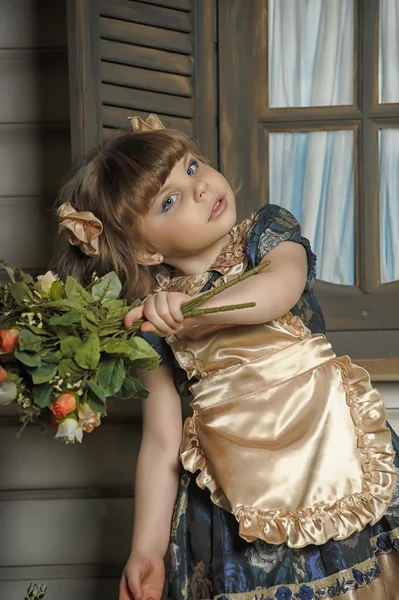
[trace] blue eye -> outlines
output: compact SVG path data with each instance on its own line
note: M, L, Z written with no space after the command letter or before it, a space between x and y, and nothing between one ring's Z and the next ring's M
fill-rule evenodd
M199 167L199 163L196 161L192 161L190 164L189 168L187 169L187 173L190 177L195 174Z
M176 202L177 194L174 194L165 199L165 200L162 205L162 212L168 212L170 209L174 204Z

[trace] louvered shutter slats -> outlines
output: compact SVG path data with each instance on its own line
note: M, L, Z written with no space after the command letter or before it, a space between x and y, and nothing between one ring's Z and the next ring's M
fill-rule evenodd
M103 84L101 88L102 92L101 97L103 104L125 107L133 110L138 109L156 113L159 112L187 118L193 118L195 113L194 100L191 98L185 98L177 96L171 98L170 95L111 85Z
M101 71L103 83L122 85L128 88L131 87L150 91L159 92L186 97L192 97L194 92L192 78L168 73L160 72L117 64L103 61Z
M104 135L108 136L112 129L129 129L128 116L140 115L143 119L151 112L157 113L167 127L175 128L198 140L202 153L217 164L217 66L215 40L215 0L88 0L83 3L78 0L68 0L70 7L69 13L71 49L70 53L72 102L73 142L73 151L76 156L87 150Z
M194 62L193 57L136 45L102 40L100 47L100 54L102 60L139 67L156 71L180 74L181 75L192 75L194 71Z
M187 11L192 11L193 0L145 0L146 3L164 7Z
M107 2L101 2L101 15L127 21L145 24L176 31L180 31L188 33L192 32L192 21L191 16L187 13L169 8L163 8L129 0L110 0Z
M158 48L187 55L192 54L193 49L191 39L187 34L177 31L173 31L136 23L103 17L100 18L100 35L102 39L131 43L133 39L135 44L153 48Z

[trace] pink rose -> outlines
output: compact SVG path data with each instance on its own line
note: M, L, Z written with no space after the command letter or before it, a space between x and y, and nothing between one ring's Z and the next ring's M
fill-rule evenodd
M19 331L16 329L4 329L0 331L0 353L4 353L11 352L17 347L18 343L18 339Z
M76 409L77 404L75 395L70 393L62 393L54 403L50 404L49 408L57 418L63 418Z

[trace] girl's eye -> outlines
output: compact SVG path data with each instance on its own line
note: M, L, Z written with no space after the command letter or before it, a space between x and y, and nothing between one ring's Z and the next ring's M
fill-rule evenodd
M193 176L198 169L199 167L199 163L196 161L192 161L190 164L189 168L187 169L187 173L190 177Z
M162 205L162 211L163 213L169 211L176 201L177 197L177 194L174 194L165 199L165 200Z

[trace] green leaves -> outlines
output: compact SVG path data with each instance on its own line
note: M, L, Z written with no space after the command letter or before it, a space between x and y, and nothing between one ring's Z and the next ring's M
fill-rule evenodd
M126 371L122 358L114 358L116 359L104 360L100 362L98 373L98 384L103 389L106 396L111 396L116 394L120 389L126 377Z
M106 309L108 315L108 319L118 319L122 320L129 309L128 308L124 300L116 299L112 300L106 300L106 301L102 303L103 308Z
M63 357L73 357L78 349L82 346L83 342L80 338L72 336L68 336L61 340L60 347Z
M120 389L115 395L120 398L124 399L135 398L141 400L145 400L148 396L148 391L144 388L139 380L128 376L125 379Z
M59 325L64 326L68 326L82 322L81 321L81 314L76 312L69 312L59 316L55 316L50 319L49 324L53 326Z
M131 355L131 347L127 341L123 340L118 340L114 339L107 343L104 347L104 351L110 354L119 354L124 355L130 357Z
M97 412L101 412L102 414L106 414L106 398L104 390L98 385L94 382L89 380L87 383L89 390L87 401L90 407L93 411Z
M155 370L159 365L160 359L158 353L143 339L139 337L131 337L129 341L115 339L107 343L104 347L104 351L109 354L118 354L129 358L134 367L149 370Z
M41 366L34 368L28 368L29 373L31 374L32 380L34 384L40 384L48 382L57 374L57 366L52 364L47 364L42 362Z
M137 336L135 336L130 338L129 342L128 342L131 349L130 357L135 368L150 370L155 370L159 366L160 358L157 352L153 349L151 345L142 338Z
M16 301L19 305L24 305L28 303L32 303L34 297L32 292L29 288L27 284L23 282L15 282L10 285L10 291L12 296Z
M47 364L58 365L60 361L60 357L57 353L47 352L46 354L42 355L42 362L46 363Z
M85 305L90 304L93 300L92 295L88 292L79 284L77 280L69 276L66 281L65 288L65 292L68 299L76 301Z
M78 349L75 354L75 361L81 368L86 369L94 369L97 367L100 360L100 344L98 334L92 333L88 338Z
M42 347L42 338L29 330L30 329L23 329L19 332L18 343L18 347L20 351L39 352Z
M12 283L15 283L16 280L15 275L15 268L13 267L8 266L4 261L4 259L0 259L0 263L6 271Z
M75 381L81 379L84 374L84 370L77 365L75 361L71 358L62 359L58 367L58 372L61 377L65 379L69 379L71 381Z
M113 299L119 298L120 293L122 289L121 283L118 277L114 271L112 271L101 278L99 282L93 286L92 291L92 295L93 299L99 301L103 303L108 300Z
M36 385L33 392L34 396L34 401L40 408L44 408L49 406L53 400L53 396L52 387L49 385Z
M64 287L62 283L58 279L51 284L50 292L49 290L49 296L51 300L56 301L61 299L64 295Z
M15 350L14 353L14 357L18 360L25 365L29 367L39 367L41 364L41 355L37 354Z
M93 319L89 320L85 315L81 315L81 324L83 328L93 333L97 333L98 331L98 327L97 325L93 323Z
M32 332L39 336L44 337L51 337L51 333L48 331L33 325L27 323L23 326L28 329Z

